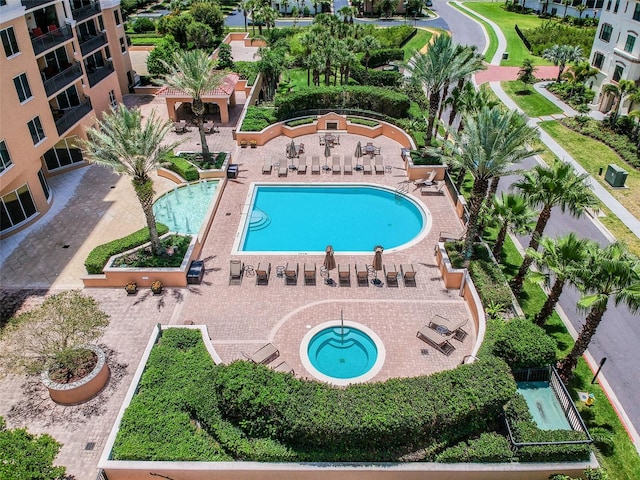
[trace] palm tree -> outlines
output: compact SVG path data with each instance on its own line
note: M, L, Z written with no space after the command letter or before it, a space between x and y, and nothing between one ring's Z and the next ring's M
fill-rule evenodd
M527 253L532 257L538 271L531 271L528 275L530 280L550 286L553 278L555 279L545 303L533 320L537 325L543 326L547 320L551 316L566 283L577 284L589 258L590 252L596 245L593 241L579 238L572 232L567 235L556 239L545 237L540 241L543 251L539 252L530 248Z
M248 31L247 24L247 17L249 13L253 11L255 5L253 0L244 0L240 5L240 10L241 8L244 18L244 29L246 33ZM255 23L253 27L254 31L254 36L255 34Z
M290 3L290 0L281 0L282 6L284 7L284 11L285 17L287 14L287 10Z
M528 247L536 252L553 207L560 207L562 212L568 211L578 219L586 208L598 209L597 199L594 195L590 186L587 182L588 174L577 174L570 164L556 160L551 167L537 165L523 174L523 178L515 182L512 187L524 196L532 207L541 209L537 222ZM512 281L512 287L516 295L521 291L524 279L533 260L531 256L526 253L519 271Z
M476 113L464 116L465 127L462 132L453 134L455 146L461 155L452 158L452 163L472 173L474 179L469 208L469 217L463 255L466 267L469 263L478 227L478 219L481 207L486 197L491 179L513 173L509 168L532 154L526 145L537 137L537 130L526 125L517 111L504 111L498 107L490 108L484 107Z
M560 83L562 74L563 73L567 63L574 62L580 62L584 60L582 48L578 46L566 45L555 45L543 51L542 56L546 59L553 62L553 64L559 67L558 75L556 81Z
M160 255L162 251L153 210L153 198L154 194L153 181L150 177L150 172L157 168L163 155L175 148L180 143L161 144L173 124L168 120L163 122L153 110L143 125L140 109L129 110L121 103L117 108L104 114L101 120L97 121L97 128L88 128L87 133L88 140L81 140L84 157L90 162L109 167L117 173L130 176L137 197L142 207L149 232L153 254Z
M624 244L616 242L594 252L585 270L586 276L584 282L586 294L578 301L578 307L588 311L585 321L572 350L559 364L559 373L565 384L569 380L578 360L585 352L608 307L609 301L612 297L616 306L623 304L634 314L640 311L640 259L629 252Z
M365 68L368 72L368 66L372 51L380 48L380 43L377 38L376 38L371 35L366 35L360 40L359 45L359 50L364 53Z
M602 88L602 93L611 94L614 98L614 102L611 109L614 119L618 118L620 109L626 96L636 93L638 90L633 80L620 80L617 85L612 83L605 84Z
M535 225L535 219L537 212L530 207L522 196L510 193L503 192L500 196L494 195L491 210L491 217L501 224L493 249L493 255L499 262L501 258L502 248L509 228L516 233L523 234L531 232Z
M197 50L187 51L181 50L174 53L173 65L166 64L169 73L163 76L162 84L180 90L192 98L192 111L199 131L203 157L205 162L211 158L205 135L203 120L205 108L202 96L219 86L225 73L215 70L216 63L204 50Z

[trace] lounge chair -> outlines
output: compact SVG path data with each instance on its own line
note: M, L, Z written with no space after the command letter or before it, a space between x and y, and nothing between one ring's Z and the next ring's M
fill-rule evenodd
M204 123L203 127L205 134L211 134L214 128L214 122L210 121Z
M259 263L255 270L256 276L256 285L268 285L271 268L271 263L268 263L267 268L264 268L262 263Z
M299 157L297 170L298 174L306 174L307 168L306 159L306 155L302 155Z
M414 185L419 186L429 186L433 184L437 172L434 168L429 174L429 175L421 179L416 180L414 181Z
M363 157L363 174L371 174L372 172L371 158L369 157Z
M305 153L305 148L304 143L300 143L297 151L298 155L302 153Z
M345 265L341 264L338 264L338 273L339 285L342 286L350 286L350 264Z
M242 281L243 263L239 260L230 260L229 285L240 285Z
M305 263L304 266L304 284L307 285L316 285L316 266L315 264Z
M312 156L312 160L311 173L314 174L320 174L320 160L319 156Z
M343 171L344 169L344 174L353 174L352 157L351 155L346 155L344 159L344 164Z
M384 264L383 269L388 287L398 287L398 272L395 265L392 265L388 267Z
M269 343L261 348L252 355L248 356L248 360L254 363L259 364L267 364L279 356L279 351L273 344Z
M277 372L295 374L294 369L285 362L284 361L273 367L273 370Z
M174 122L174 131L177 133L183 133L187 131L187 128L186 121L181 121L177 122Z
M287 263L284 274L285 274L285 285L297 285L297 281L299 270L299 266L297 263L293 264Z
M341 161L340 156L336 155L332 155L332 165L331 169L333 174L340 174L341 172Z
M336 145L340 145L340 135L334 135L334 142Z
M445 338L427 325L426 325L417 331L417 337L432 346L439 351L448 357L454 350L455 352L455 347Z
M285 163L287 162L280 162L280 164L278 167L278 176L287 176L288 172L288 165Z
M324 135L320 135L319 138L319 145L324 147L326 140Z
M272 172L272 164L271 160L265 159L264 162L262 169L262 173L265 174L271 174Z
M420 191L422 195L427 194L444 194L444 189L446 185L447 184L443 181L439 181L441 182L436 182L431 185L429 185L421 187Z
M383 157L379 155L378 154L375 158L374 162L375 170L376 174L384 174L384 168Z
M436 313L433 318L429 323L429 327L441 334L448 335L452 335L454 339L462 342L468 334L462 327L468 322L468 318L460 318L456 320L451 320Z
M366 265L362 264L356 264L355 268L358 286L367 286L369 285L368 274L368 270Z
M415 275L416 273L414 269L412 264L402 264L400 268L403 279L405 286L411 286L416 287Z
M439 242L450 241L461 241L465 236L466 232L466 228L465 228L459 233L454 233L443 231L442 230L439 234Z

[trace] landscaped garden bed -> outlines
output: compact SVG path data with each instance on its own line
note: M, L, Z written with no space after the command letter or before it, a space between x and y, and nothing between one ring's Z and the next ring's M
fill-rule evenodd
M149 246L116 257L112 262L111 267L127 268L165 268L180 267L186 254L191 242L191 236L174 234L170 234L161 238L161 244L163 251L163 255L154 255Z

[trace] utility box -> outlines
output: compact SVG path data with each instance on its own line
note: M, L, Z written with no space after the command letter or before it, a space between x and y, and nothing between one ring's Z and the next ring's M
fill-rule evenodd
M613 164L609 164L605 176L605 181L614 187L624 187L626 179L628 174L625 170L618 166Z
M509 53L508 52L504 52L502 55L502 59L504 60L508 60L509 57Z

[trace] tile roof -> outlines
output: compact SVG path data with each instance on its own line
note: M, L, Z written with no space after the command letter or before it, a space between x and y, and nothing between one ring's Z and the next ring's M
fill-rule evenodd
M222 83L214 89L209 91L202 95L203 98L210 97L227 97L232 94L239 79L239 75L235 73L231 73L223 78ZM184 97L189 95L178 89L165 86L158 91L158 94L166 97Z

